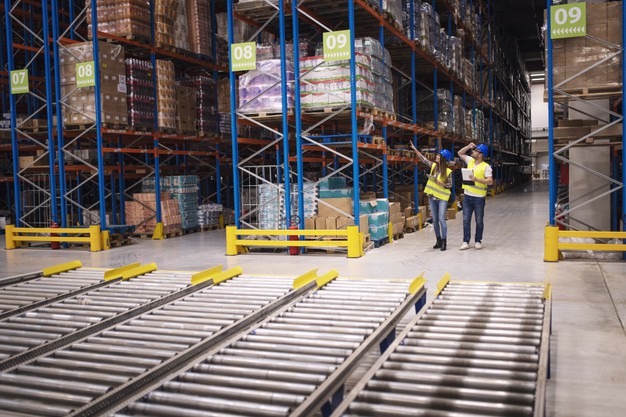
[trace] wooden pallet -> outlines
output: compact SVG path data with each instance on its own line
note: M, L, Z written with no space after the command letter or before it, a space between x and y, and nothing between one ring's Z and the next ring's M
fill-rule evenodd
M578 98L593 99L609 98L623 95L622 94L622 89L621 85L613 85L611 86L606 85L602 86L591 86L575 88L559 88L559 90ZM570 98L559 94L555 91L553 97L554 101L568 101ZM547 91L544 91L544 102L548 101L548 96Z
M385 245L389 243L389 239L388 238L384 238L382 239L376 240L372 240L373 244L374 244L374 248L378 248Z
M201 231L209 231L216 230L220 228L219 225L204 225L206 226L201 226Z
M130 234L114 234L110 236L109 244L110 243L110 248L124 246L132 244L132 238Z
M404 233L402 232L403 233L398 233L393 235L393 239L396 240L403 239L404 237Z

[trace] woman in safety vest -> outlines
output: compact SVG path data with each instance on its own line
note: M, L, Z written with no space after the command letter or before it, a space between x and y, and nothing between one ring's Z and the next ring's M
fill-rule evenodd
M447 231L446 212L449 198L451 194L452 180L451 174L452 170L447 167L447 162L452 161L452 154L449 150L443 149L436 155L435 162L433 162L424 157L415 147L411 141L410 145L422 162L429 166L429 170L428 181L425 188L425 193L429 196L430 210L432 214L432 220L436 237L436 243L432 248L444 251L447 249Z

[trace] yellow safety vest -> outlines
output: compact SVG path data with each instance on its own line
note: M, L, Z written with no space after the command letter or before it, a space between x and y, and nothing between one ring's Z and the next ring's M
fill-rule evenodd
M428 195L435 197L441 200L448 201L451 194L451 190L439 185L433 180L429 179L426 185L424 192ZM430 175L433 175L438 165L434 164L431 167ZM440 174L437 179L441 182L444 182L442 174ZM447 173L448 177L452 172L450 168L446 168Z
M485 184L474 182L473 185L462 184L463 189L471 192L482 197L486 197L487 193L488 186ZM490 165L483 161L479 165L475 165L475 160L472 159L468 164L468 169L474 169L474 178L485 179L485 172L488 166Z

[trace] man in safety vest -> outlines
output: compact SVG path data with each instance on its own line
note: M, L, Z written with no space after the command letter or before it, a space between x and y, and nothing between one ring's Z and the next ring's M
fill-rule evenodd
M470 176L470 181L463 184L464 193L463 210L463 243L459 250L465 250L470 247L471 233L471 222L472 214L475 213L476 228L475 239L475 249L482 249L482 241L484 226L483 221L485 204L488 186L493 184L492 167L483 160L488 156L489 150L488 146L484 144L475 145L473 142L458 151L458 155L467 165L468 169L472 169L473 173ZM471 149L471 156L466 155L466 152Z

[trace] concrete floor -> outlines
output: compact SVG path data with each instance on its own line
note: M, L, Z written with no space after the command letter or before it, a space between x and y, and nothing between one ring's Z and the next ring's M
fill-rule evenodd
M80 259L84 266L115 267L134 262L157 262L159 269L182 270L201 270L222 263L225 267L240 266L249 274L284 274L296 276L318 266L321 273L335 267L342 276L370 278L380 277L399 278L412 278L424 272L430 294L444 273L449 272L453 279L512 282L551 282L553 286L553 330L551 342L552 378L548 385L548 416L612 417L626 415L626 333L624 327L626 320L626 263L589 260L571 260L554 263L543 263L543 234L548 214L547 184L535 182L487 200L484 250L458 251L462 236L462 216L448 222L449 251L431 250L435 235L430 227L384 247L368 252L364 258L348 260L342 255L319 254L294 257L281 254L251 254L234 257L224 257L224 231L207 232L164 241L138 241L134 245L94 254L76 250L53 251L46 249L27 249L0 252L0 277L29 272L70 260Z

